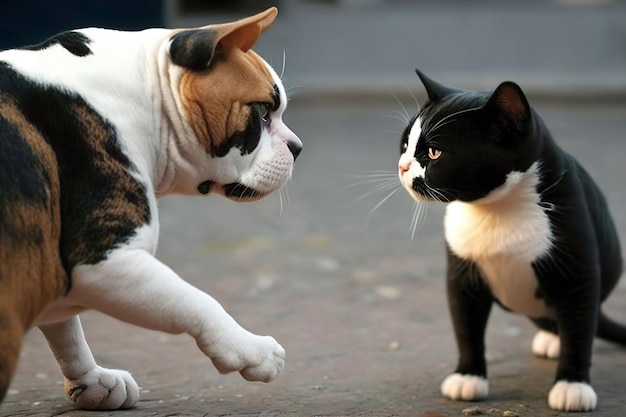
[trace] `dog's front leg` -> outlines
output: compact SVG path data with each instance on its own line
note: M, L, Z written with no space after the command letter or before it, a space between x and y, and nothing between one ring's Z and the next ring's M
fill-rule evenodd
M222 307L215 299L184 281L168 267L144 250L123 248L110 253L107 259L96 265L81 265L74 269L72 295L80 304L95 309L129 323L142 327L174 334L187 333L194 337L199 347L211 360L220 373L239 371L245 379L253 381L269 381L279 374L284 364L285 351L272 337L255 335L241 327Z
M65 395L81 408L107 410L132 407L137 401L139 397L139 387L130 374L126 371L103 368L97 365L86 342L78 315L63 322L39 326L43 332L65 378Z

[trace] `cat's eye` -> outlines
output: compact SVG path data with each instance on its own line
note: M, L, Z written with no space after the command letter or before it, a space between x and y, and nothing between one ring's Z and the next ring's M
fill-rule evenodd
M407 143L403 143L401 146L401 151L402 153L406 152L407 148L408 148L408 144Z
M435 160L439 158L441 156L442 152L442 151L431 147L429 148L428 149L428 156L431 160Z

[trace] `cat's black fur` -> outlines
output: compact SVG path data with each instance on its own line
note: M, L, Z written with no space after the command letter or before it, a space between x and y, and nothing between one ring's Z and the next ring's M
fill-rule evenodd
M402 137L401 152L405 151L414 123L421 123L421 131L413 157L424 175L404 184L416 199L467 203L469 207L488 207L485 203L493 191L504 185L510 172L526 173L538 166L535 190L538 200L534 203L547 217L551 239L549 249L529 262L534 278L534 297L543 303L549 314L530 317L540 328L559 335L561 347L555 381L588 384L591 391L589 403L572 398L561 401L549 399L551 408L573 411L595 409L595 394L590 386L589 374L594 336L626 345L626 327L612 321L602 313L600 306L615 286L622 272L622 262L619 240L605 200L600 190L580 164L556 144L537 112L532 109L519 86L511 82L504 82L492 93L462 91L445 86L430 79L418 70L418 75L424 84L429 100L410 123ZM446 221L447 257L448 261L447 286L449 305L460 355L455 374L478 377L486 382L487 372L484 337L491 306L494 301L508 307L494 295L494 287L502 277L487 280L476 258L461 256L453 250L448 237L455 234ZM482 395L451 395L442 387L443 394L455 399L481 399ZM436 159L428 158L428 147L442 151ZM453 216L448 205L447 216Z

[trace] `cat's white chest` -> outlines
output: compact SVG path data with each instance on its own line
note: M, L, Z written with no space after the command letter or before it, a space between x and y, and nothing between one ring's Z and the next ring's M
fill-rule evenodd
M549 252L552 243L552 234L548 217L543 208L538 204L540 200L535 190L538 179L537 173L529 170L505 184L481 201L470 204L457 201L448 204L445 217L445 236L451 250L459 257L476 263L495 297L504 305L514 311L533 317L544 316L550 312L542 299L536 296L537 282L532 263Z

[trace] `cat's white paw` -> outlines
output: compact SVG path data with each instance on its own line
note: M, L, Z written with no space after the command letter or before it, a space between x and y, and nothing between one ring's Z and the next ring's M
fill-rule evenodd
M75 379L65 379L64 387L66 396L78 406L83 409L96 410L107 410L124 409L133 407L138 400L140 389L130 373L122 370L107 369L98 366L82 376Z
M541 330L536 333L533 339L532 344L532 350L533 354L539 357L543 357L551 359L558 359L560 352L560 340L559 336L553 333Z
M208 353L214 365L221 374L237 371L247 380L268 382L275 378L282 370L284 366L285 350L272 336L259 336L242 329L232 332L231 337L221 339L220 343L214 344Z
M589 384L581 382L568 382L560 379L551 389L548 400L550 408L554 410L565 411L590 411L595 409L597 404L597 396L593 388Z
M488 396L489 387L488 380L480 376L465 374L455 373L448 376L441 385L441 391L444 396L453 400L457 400L472 401L484 399Z

